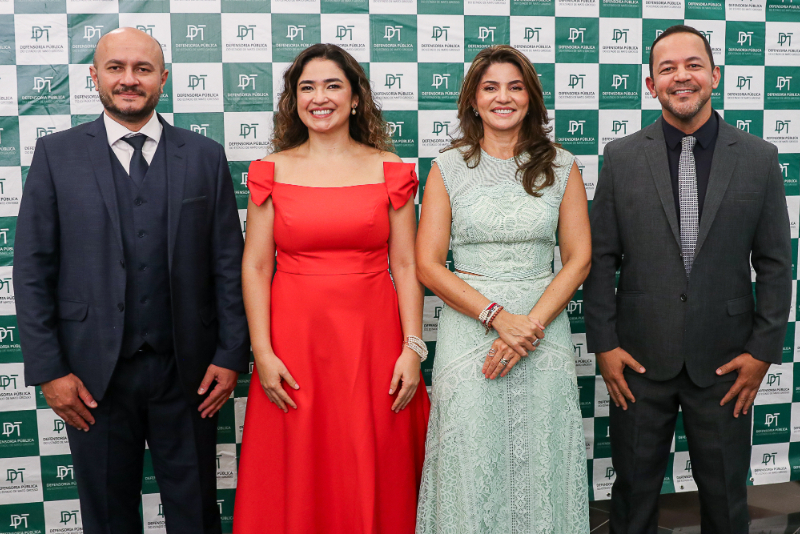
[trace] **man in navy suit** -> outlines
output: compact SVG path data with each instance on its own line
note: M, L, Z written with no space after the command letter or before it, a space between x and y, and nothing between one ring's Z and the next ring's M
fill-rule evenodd
M216 414L233 390L239 373L248 371L249 343L241 289L242 237L232 183L222 146L207 138L169 125L154 111L168 76L160 45L145 32L123 27L104 36L98 43L90 71L105 110L98 120L38 139L18 216L13 274L26 383L40 386L49 405L67 422L85 534L141 534L139 510L145 441L150 448L168 533L217 533L221 531L216 495Z

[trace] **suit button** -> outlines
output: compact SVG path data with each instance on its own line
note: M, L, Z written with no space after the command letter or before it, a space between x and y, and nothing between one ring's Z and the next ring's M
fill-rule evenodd
M120 262L119 262L122 268L125 269L125 264L124 260L120 260Z
M124 311L125 307L123 303L118 303L117 308L118 306L119 311L122 312Z
M682 294L680 295L680 299L682 302L686 302L688 298L686 294Z
M146 231L142 230L141 229L138 233L138 237L141 238L145 237L147 235Z
M134 200L134 204L137 206L139 206L143 204L144 202L141 198L137 198Z

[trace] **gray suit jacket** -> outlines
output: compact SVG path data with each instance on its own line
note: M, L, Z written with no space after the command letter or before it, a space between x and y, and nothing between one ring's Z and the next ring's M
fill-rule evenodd
M592 269L583 287L588 351L600 352L622 347L647 369L645 376L661 381L675 377L685 364L692 381L703 388L718 380L715 369L746 351L761 360L780 364L791 298L791 241L783 182L775 146L729 125L721 120L700 224L694 264L690 276L686 276L681 255L679 220L675 208L661 117L654 124L605 146L603 165L590 214L593 246ZM750 262L756 271L755 302L751 282ZM613 286L616 270L620 271L617 295ZM735 379L735 373L721 379Z

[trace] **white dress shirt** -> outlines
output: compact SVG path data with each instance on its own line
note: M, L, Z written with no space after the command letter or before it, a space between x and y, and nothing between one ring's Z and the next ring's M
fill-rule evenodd
M133 147L121 139L138 134L143 134L147 137L142 150L143 155L149 165L152 161L162 134L163 127L159 121L156 113L154 111L151 119L137 132L133 132L123 125L117 122L104 112L103 116L109 145L127 173L130 173L130 164L134 151Z

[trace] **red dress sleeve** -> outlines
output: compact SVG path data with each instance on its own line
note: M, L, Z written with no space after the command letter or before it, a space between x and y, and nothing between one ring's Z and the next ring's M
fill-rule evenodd
M252 161L249 167L247 181L247 186L250 192L252 201L258 206L262 205L269 197L272 192L274 180L274 162L260 161Z
M391 204L396 211L407 203L409 199L415 196L419 183L415 170L415 164L411 163L395 162L383 162L385 182Z

